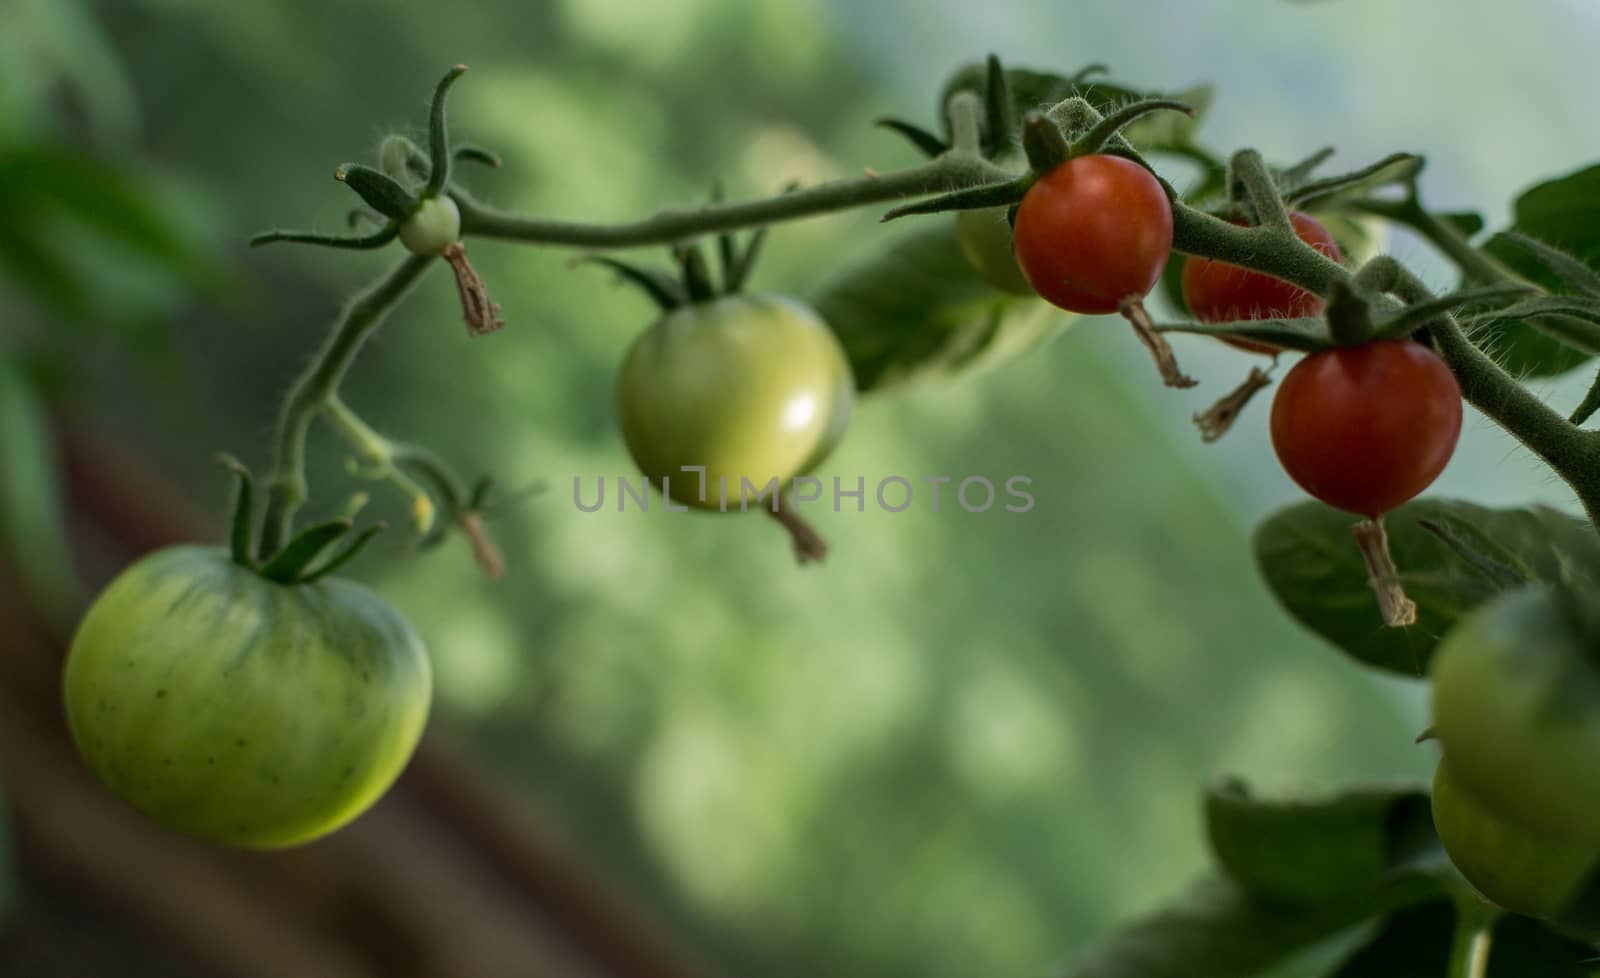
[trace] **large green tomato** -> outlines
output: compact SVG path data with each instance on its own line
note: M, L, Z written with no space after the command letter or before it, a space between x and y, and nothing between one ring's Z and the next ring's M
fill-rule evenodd
M854 381L842 347L823 321L809 308L786 297L732 295L673 309L637 339L624 360L619 377L620 424L625 443L643 473L679 503L707 510L739 510L742 489L751 509L758 505L757 494L774 478L781 484L817 465L841 439L854 398ZM703 494L701 476L690 467L705 467Z
M1532 585L1494 599L1458 623L1442 641L1432 661L1434 726L1459 786L1511 820L1600 847L1600 642L1586 636L1549 589Z
M294 845L327 834L365 811L392 783L412 754L425 724L431 697L431 669L418 635L394 608L365 587L336 579L296 585L277 584L233 563L222 549L179 545L151 554L121 574L94 603L76 634L65 667L65 703L70 729L86 763L109 788L151 818L177 831L234 846L267 849Z
M1447 853L1465 878L1487 899L1509 911L1543 918L1555 913L1570 903L1600 863L1600 847L1570 841L1501 817L1458 787L1447 757L1437 768L1433 784L1432 805L1435 828Z
M1011 228L1007 216L1007 207L1001 207L959 211L956 218L958 239L963 255L979 277L999 291L1017 295L1034 296L1035 292L1018 263L1014 251Z

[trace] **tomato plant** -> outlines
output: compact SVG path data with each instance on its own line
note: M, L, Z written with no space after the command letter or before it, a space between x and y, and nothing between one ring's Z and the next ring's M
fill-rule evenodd
M1600 848L1600 778L1600 639L1583 629L1566 599L1546 587L1526 587L1497 598L1454 627L1441 644L1432 663L1434 725L1459 785L1507 817L1558 837L1576 838ZM1571 600L1593 600L1593 594Z
M1173 216L1164 188L1145 168L1127 159L1102 153L1071 158L1037 179L1021 201L1012 230L1017 260L1030 285L1046 300L1066 310L1086 314L1115 313L1122 300L1146 296L1160 278L1172 248Z
M1453 864L1484 897L1506 910L1545 918L1559 911L1576 897L1585 881L1600 863L1600 846L1571 840L1504 817L1461 789L1447 759L1437 767L1432 786L1432 816L1438 835Z
M1271 411L1271 441L1286 472L1308 493L1328 505L1372 518L1390 511L1422 492L1442 472L1457 445L1463 414L1460 387L1452 372L1437 355L1417 342L1380 340L1353 347L1338 347L1307 356L1294 367L1279 385Z
M1191 314L1204 323L1254 319L1310 317L1320 315L1326 304L1322 297L1285 281L1228 263L1205 258L1189 257L1184 262L1181 281L1182 296ZM1331 233L1317 220L1302 211L1291 211L1289 217L1297 237L1335 261L1341 261L1341 251ZM1251 352L1276 353L1278 347L1238 338L1225 338L1226 342Z
M978 87L963 81L945 99L948 140L891 119L928 157L914 167L794 188L769 198L665 210L638 220L598 225L490 209L453 182L455 160L495 161L485 150L451 145L443 105L459 66L436 87L426 152L402 136L386 138L379 169L350 164L337 171L383 223L365 237L274 230L256 239L370 249L399 240L411 253L344 309L322 351L290 389L276 426L267 510L254 560L237 516L231 559L191 547L139 563L89 613L68 668L68 711L86 758L109 784L155 818L199 835L245 845L286 845L331 829L371 801L405 760L427 704L426 660L402 620L363 590L301 574L329 525L293 533L306 494L306 435L314 420L330 421L374 473L412 496L413 509L466 536L483 553L486 479L467 489L430 451L379 435L338 394L355 352L438 257L450 263L473 336L501 325L484 283L465 261L465 236L602 250L670 244L682 265L681 280L592 255L647 289L665 311L621 356L616 395L622 440L646 477L674 501L702 509L734 508L816 465L841 438L857 393L850 358L872 365L867 387L916 365L969 366L1007 342L996 296L971 278L943 224L939 267L909 248L867 265L884 293L945 292L931 303L859 302L847 352L819 314L799 299L741 292L762 230L779 221L895 201L885 220L953 212L965 262L999 289L1030 289L1072 313L1123 313L1171 387L1192 386L1165 334L1187 332L1306 353L1278 387L1270 440L1289 476L1322 503L1370 518L1353 527L1364 562L1348 560L1350 520L1311 503L1262 529L1263 572L1296 613L1356 659L1416 678L1431 666L1438 737L1445 747L1431 817L1421 788L1365 790L1275 804L1229 788L1211 827L1220 871L1180 904L1141 923L1129 941L1113 941L1086 974L1134 973L1117 955L1156 965L1152 978L1194 974L1196 967L1256 974L1362 920L1403 921L1399 900L1444 900L1462 890L1445 852L1484 893L1513 909L1566 916L1570 896L1591 886L1600 804L1600 648L1591 614L1600 559L1600 452L1586 423L1600 408L1600 382L1569 415L1557 412L1487 354L1481 337L1504 337L1528 358L1555 344L1552 373L1600 350L1600 242L1600 167L1567 176L1520 202L1512 232L1480 246L1481 219L1429 212L1418 188L1423 159L1401 152L1337 177L1314 174L1331 150L1281 167L1247 146L1222 159L1195 139L1194 122L1210 91L1163 98L1090 80L1098 65L1071 76L1007 72L991 57ZM1589 516L1588 524L1542 508L1492 518L1462 506L1417 507L1394 517L1404 556L1427 559L1400 571L1381 519L1428 487L1450 460L1462 426L1463 396L1551 466ZM1347 269L1327 232L1297 209L1314 208L1330 222L1382 219L1411 228L1461 271L1461 286L1440 296L1394 256L1378 255ZM1157 323L1142 303L1175 249L1189 256L1179 278L1197 321ZM1200 418L1208 437L1223 432L1267 375L1259 371ZM1200 184L1179 195L1145 161L1162 152L1200 164ZM1479 924L1464 913L1451 975L1482 977ZM819 553L775 495L772 513L793 532L801 559ZM717 234L723 281L714 287L697 239ZM1217 219L1215 213L1253 213L1250 227ZM742 254L730 234L760 228ZM1376 594L1386 628L1374 627L1368 593ZM335 705L297 715L287 703ZM1295 928L1282 927L1283 905L1295 906ZM1414 602L1401 580L1425 582Z
M124 571L97 599L77 631L65 666L65 703L71 732L87 764L111 790L153 819L175 830L237 847L276 848L302 843L336 829L365 810L388 788L409 758L422 732L431 699L431 670L421 641L400 613L370 590L340 579L284 585L238 565L220 548L177 546L156 552Z
M701 509L738 509L744 484L750 503L773 478L782 483L818 464L842 438L854 397L854 382L839 342L815 313L795 300L773 295L733 295L689 304L669 312L636 340L623 361L618 380L620 426L626 445L644 475L678 502ZM686 467L703 467L705 482Z

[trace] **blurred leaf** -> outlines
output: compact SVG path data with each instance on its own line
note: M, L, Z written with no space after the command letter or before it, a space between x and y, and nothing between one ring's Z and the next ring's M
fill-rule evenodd
M1328 978L1415 978L1446 975L1454 933L1456 912L1450 901L1434 901L1394 913L1371 940L1342 963ZM1494 928L1487 975L1493 978L1587 978L1594 973L1593 949L1560 936L1534 919L1508 915Z
M1254 896L1275 902L1305 904L1325 903L1371 892L1386 874L1399 869L1453 877L1448 860L1434 835L1426 791L1420 787L1379 786L1350 789L1331 795L1304 798L1264 799L1253 796L1246 785L1230 778L1208 790L1205 800L1206 824L1211 846L1222 868Z
M1587 524L1548 507L1501 511L1459 501L1423 500L1401 508L1386 518L1392 549L1408 594L1418 604L1418 623L1406 629L1386 628L1381 622L1362 558L1350 533L1358 518L1311 501L1278 512L1258 528L1253 539L1257 563L1270 588L1293 617L1343 651L1365 664L1410 677L1424 676L1435 644L1457 619L1497 592L1497 586L1482 570L1420 524L1422 520L1444 524L1501 563L1526 569L1534 580L1561 580L1566 562L1600 569L1600 539Z
M1434 215L1440 220L1457 231L1463 236L1470 239L1480 233L1486 226L1486 222L1482 215L1475 212L1453 212Z
M1535 186L1521 194L1514 203L1512 230L1556 249L1589 268L1600 268L1600 164ZM1516 322L1500 323L1490 342L1502 364L1515 375L1554 376L1575 368L1589 359L1589 353L1573 349L1539 329L1540 325L1558 334L1565 326L1558 316L1530 316ZM1514 241L1498 236L1485 243L1483 250L1530 280L1558 294L1575 291L1556 270Z
M815 300L816 308L842 341L861 391L884 389L917 379L995 363L1034 347L1058 332L1070 319L1037 299L1002 295L976 276L960 249L953 219L929 222L862 261L846 266L825 285Z
M73 569L68 543L57 462L47 416L24 373L16 364L0 358L0 558L11 566L31 603L64 635L80 606L83 591Z
M95 262L101 243L110 244L143 263L142 273L128 280L147 292L151 274L172 276L192 289L213 290L219 274L215 264L190 242L138 181L108 165L63 149L29 146L0 151L0 212L8 216L0 226L0 270L41 301L71 317L116 316L123 310L114 289L108 288Z
M1064 978L1248 978L1261 972L1302 949L1375 916L1437 895L1437 885L1422 877L1396 878L1361 896L1337 902L1307 906L1275 904L1254 898L1235 882L1219 875L1202 879L1176 901L1124 928L1091 949L1064 972Z

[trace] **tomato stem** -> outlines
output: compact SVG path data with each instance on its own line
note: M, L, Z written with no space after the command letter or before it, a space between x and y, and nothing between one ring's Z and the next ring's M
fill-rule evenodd
M1196 386L1198 382L1182 372L1171 346L1154 325L1140 298L1136 296L1121 301L1117 310L1130 324L1140 340L1150 352L1165 385L1176 388L1187 388Z
M761 507L791 535L797 561L801 564L823 561L828 551L827 544L818 532L796 512L785 494L781 490L774 498L771 508Z
M1248 376L1239 386L1220 399L1205 411L1194 415L1193 420L1201 432L1203 443L1215 442L1228 432L1243 409L1258 392L1271 384L1270 374L1257 367L1252 367Z
M1386 530L1381 516L1355 524L1352 530L1367 567L1370 584L1375 594L1385 625L1389 627L1407 627L1416 624L1417 606L1406 594L1390 549Z
M1464 894L1456 898L1456 922L1447 978L1486 978L1494 928L1500 913L1473 894Z
M859 178L835 180L771 197L661 212L640 221L606 225L551 220L499 211L464 197L456 198L462 212L462 234L548 244L609 249L668 244L707 233L756 227L879 203L1012 180L1014 173L977 156L951 153L914 167Z
M435 260L428 256L410 255L347 305L318 355L290 388L277 421L273 465L268 484L268 500L257 553L263 561L276 555L289 535L296 512L306 499L305 442L312 419L329 403L354 358L369 335Z
M1282 231L1291 239L1297 240L1288 211L1277 185L1259 152L1253 149L1243 149L1234 154L1229 164L1230 175L1228 186L1233 187L1236 182L1241 185L1254 210L1259 225Z

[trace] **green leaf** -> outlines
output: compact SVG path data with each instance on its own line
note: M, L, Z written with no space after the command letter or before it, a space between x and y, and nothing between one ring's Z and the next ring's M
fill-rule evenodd
M1064 978L1250 978L1300 951L1374 917L1437 896L1437 885L1421 875L1396 877L1365 894L1340 901L1311 906L1276 904L1255 898L1233 880L1219 875L1203 878L1178 899L1099 942L1065 970Z
M1258 565L1271 590L1293 617L1349 655L1370 666L1413 677L1423 676L1437 641L1459 618L1497 592L1498 586L1487 574L1418 522L1424 520L1445 524L1502 564L1525 568L1533 580L1561 581L1568 563L1600 570L1600 539L1586 523L1549 508L1495 510L1460 501L1422 500L1401 508L1386 518L1392 550L1408 595L1418 604L1418 623L1405 629L1383 627L1362 559L1350 533L1358 518L1316 503L1304 503L1278 512L1257 529L1253 544Z
M845 267L823 286L813 303L844 345L860 391L887 389L908 382L998 362L1030 349L1056 334L1072 319L1034 298L1002 295L976 276L961 251L952 220L926 223L861 261Z
M1388 917L1377 934L1330 973L1327 978L1416 978L1446 975L1454 934L1456 911L1451 902L1440 900L1405 909ZM1503 918L1494 929L1489 958L1488 978L1587 978L1595 972L1593 949L1565 938L1532 918L1510 916Z
M1522 193L1514 203L1511 231L1543 243L1588 268L1600 268L1600 165L1596 165L1535 186ZM1563 324L1555 317L1530 316L1518 322L1500 323L1490 341L1504 367L1516 375L1553 376L1569 371L1587 361L1592 353L1573 349L1544 330L1560 333L1572 324ZM1557 270L1524 247L1501 235L1485 243L1483 250L1524 277L1558 294L1576 291Z
M1448 860L1433 833L1427 792L1419 787L1374 786L1348 789L1332 795L1304 798L1266 799L1255 797L1244 783L1230 778L1212 787L1205 796L1206 831L1221 868L1255 897L1276 903L1307 904L1326 903L1370 893L1388 875L1400 870L1453 879Z
M0 357L0 559L7 560L31 603L64 635L82 604L83 591L72 564L55 446L46 411L20 365Z

